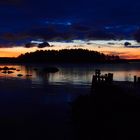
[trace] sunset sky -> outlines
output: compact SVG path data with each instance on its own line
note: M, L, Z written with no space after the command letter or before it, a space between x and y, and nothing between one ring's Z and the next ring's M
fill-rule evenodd
M118 55L122 58L129 59L140 59L140 49L138 45L140 45L136 43L138 42L133 41L129 41L133 46L134 44L136 48L128 48L123 45L126 40L118 41L88 41L88 43L84 41L79 40L75 40L75 41L69 43L61 42L50 42L48 43L52 46L50 47L39 48L36 46L30 48L26 48L23 46L18 46L10 48L0 48L0 56L3 57L16 57L27 52L33 52L37 50L53 50L70 49L77 49L79 48L84 49L88 49L90 50L102 52L106 54L113 55ZM138 48L136 47L138 46ZM110 43L112 44L109 44Z
M22 53L34 51L40 49L36 46L32 46L29 48L25 48L25 44L29 43L33 41L44 42L49 42L53 47L44 46L43 50L50 49L56 49L75 48L75 44L79 48L94 50L102 52L109 54L114 54L119 55L123 58L140 58L140 45L136 42L134 42L134 34L139 30L140 24L140 17L139 19L140 11L140 4L139 0L119 0L115 1L111 0L61 0L42 0L38 1L30 0L0 0L0 5L0 57L16 57ZM132 46L126 47L124 45L125 39L131 42ZM107 44L113 40L123 40L123 43L118 43L121 41L117 41L113 44ZM76 42L72 40L81 40ZM109 40L108 43L103 40ZM101 42L96 40L102 40L102 43ZM84 42L81 44L82 40Z

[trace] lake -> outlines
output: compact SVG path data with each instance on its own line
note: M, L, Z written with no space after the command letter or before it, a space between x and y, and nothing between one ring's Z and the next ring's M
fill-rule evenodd
M77 130L75 130L71 119L71 103L80 95L84 95L90 93L90 88L92 77L94 73L95 69L101 69L103 74L109 72L114 73L114 80L122 81L126 80L129 81L133 81L133 75L140 75L140 63L126 63L124 64L59 64L55 64L25 65L1 64L0 67L8 66L18 69L13 71L15 72L10 74L5 74L0 71L0 124L1 124L0 128L1 132L0 139L3 136L7 138L18 139L37 139L44 140L42 139L54 140L58 139L65 140L77 140ZM42 68L43 68L48 66L53 66L57 67L61 70L56 73L52 73L48 74L40 72ZM21 74L24 76L18 77L17 75ZM26 76L27 74L33 76Z
M9 67L13 67L17 69L17 71L13 71L15 72L10 74L5 74L0 71L0 82L7 82L11 81L10 86L14 86L14 84L18 84L17 80L18 81L23 82L23 86L29 86L29 84L32 88L41 87L47 85L78 85L76 86L84 85L82 86L90 85L92 80L92 76L94 73L95 69L100 69L102 72L102 74L109 73L114 73L114 80L119 81L133 81L134 74L135 75L140 76L140 63L122 63L118 64L54 64L28 65L22 65L4 64L6 65L1 64L0 67L8 66ZM40 70L48 66L53 66L58 67L60 71L56 73L51 73L49 74L45 73L41 73ZM24 76L19 77L16 75L21 74ZM27 75L33 75L31 76L25 76Z

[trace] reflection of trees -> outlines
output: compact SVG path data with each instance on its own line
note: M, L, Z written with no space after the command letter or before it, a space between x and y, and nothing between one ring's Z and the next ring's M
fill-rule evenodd
M50 74L51 74L53 73L49 73L47 70L46 72L44 67L37 67L35 68L29 65L26 65L25 67L25 71L26 79L30 80L34 83L32 84L37 84L37 82L40 86L40 84L44 86L48 85L50 82ZM52 67L47 67L50 68ZM27 76L28 75L30 76Z
M49 84L49 81L50 75L51 74L40 71L35 71L36 75L40 80L41 78L42 85L45 86Z
M131 81L131 74L125 73L125 81Z
M32 68L29 66L25 66L25 74L28 75L32 74L33 72Z

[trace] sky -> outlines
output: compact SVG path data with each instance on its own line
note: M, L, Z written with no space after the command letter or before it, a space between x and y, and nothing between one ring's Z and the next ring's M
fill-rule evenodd
M1 0L0 5L0 56L7 56L15 53L13 47L17 47L20 52L24 52L24 45L34 40L43 42L46 41L69 42L76 39L79 40L104 40L120 38L127 39L133 39L133 34L139 29L140 23L140 17L139 19L140 11L140 0ZM9 49L5 52L5 48ZM26 48L27 51L30 50Z

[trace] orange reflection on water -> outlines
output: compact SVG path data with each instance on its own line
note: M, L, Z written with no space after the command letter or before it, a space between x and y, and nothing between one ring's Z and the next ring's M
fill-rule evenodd
M7 64L3 65L1 63L0 68L4 68L5 66L9 68L14 68L17 70L10 70L10 71L14 72L9 74L7 73L3 73L4 70L0 70L0 78L17 78L19 77L16 75L21 74L24 76L18 78L26 79L28 77L25 75L31 75L33 76L28 78L36 78L36 74L34 70L33 72L33 69L29 67L26 67L22 65L11 65Z
M60 71L56 73L45 73L41 70L47 66L49 65L45 64L39 65L32 66L34 65L0 65L0 67L8 66L9 68L14 67L12 68L16 68L16 70L13 70L14 73L7 74L3 73L3 70L0 70L0 83L5 84L10 82L9 86L18 86L16 85L22 86L20 81L22 81L23 86L27 86L36 87L45 86L45 87L50 84L55 85L71 84L76 85L90 85L92 80L92 76L96 68L97 69L101 69L102 73L103 74L110 73L114 73L114 80L121 81L133 81L134 74L135 75L140 76L140 63L121 63L117 64L81 64L77 65L73 64L69 65L65 64L57 65ZM20 76L19 78L18 74L22 74L21 78ZM31 75L32 76L27 76L27 75ZM17 69L19 70L21 71L17 71Z

